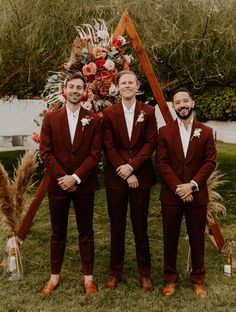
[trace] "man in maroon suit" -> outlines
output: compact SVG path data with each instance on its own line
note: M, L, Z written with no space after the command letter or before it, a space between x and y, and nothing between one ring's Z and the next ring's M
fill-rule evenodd
M49 112L44 116L40 139L40 155L49 178L49 182L47 186L52 230L51 241L51 276L41 291L41 295L45 296L49 294L60 285L61 281L60 272L63 260L66 242L68 214L71 201L73 202L79 236L79 244L81 260L83 272L83 287L86 294L91 294L97 292L97 288L93 279L94 247L93 226L92 226L94 202L94 191L99 188L96 172L96 168L100 158L102 142L102 132L100 119L93 113L84 109L80 104L84 93L85 81L83 77L80 73L76 73L66 79L65 86L66 105L54 112Z
M150 192L150 188L155 182L154 170L152 164L151 156L155 148L156 143L157 127L154 110L153 108L146 104L136 101L136 93L139 87L139 83L134 73L130 71L123 71L118 74L117 82L119 92L121 96L121 102L115 104L104 111L104 117L103 121L104 129L104 149L107 160L107 167L105 173L105 182L107 194L108 210L110 219L111 241L109 276L107 281L105 287L112 289L116 287L123 268L125 244L125 234L127 209L128 201L130 201L130 212L135 240L137 264L140 275L140 280L141 288L145 291L152 291L154 287L150 277L151 263L149 245L149 241L147 231L147 222Z
M195 103L189 91L185 89L179 89L174 94L172 103L175 111L178 117L176 121L166 126L160 128L157 147L157 166L163 179L163 184L161 190L160 197L162 208L164 243L164 273L165 285L162 291L163 296L171 297L175 292L178 279L178 273L176 270L176 264L179 234L183 215L185 216L186 224L191 250L192 270L190 276L194 293L199 297L206 297L207 293L203 285L205 273L204 258L204 234L206 223L206 218L208 198L207 180L215 168L216 152L212 129L193 119L193 110Z

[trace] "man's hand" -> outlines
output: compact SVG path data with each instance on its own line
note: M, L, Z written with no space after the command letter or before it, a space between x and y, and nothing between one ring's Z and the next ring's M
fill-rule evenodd
M193 200L193 195L191 194L189 195L184 198L183 197L183 202L188 203L186 202L191 203Z
M117 174L123 179L125 180L131 175L133 171L129 165L126 164L124 165L119 166L116 170Z
M67 191L72 192L76 189L74 189L76 186L76 182L75 178L71 175L66 175L60 178L58 178L58 184L62 189Z
M182 199L186 198L187 197L192 194L192 184L190 183L182 183L184 184L177 185L176 194Z
M127 182L129 187L132 188L136 188L140 185L139 184L137 177L133 174L127 178Z

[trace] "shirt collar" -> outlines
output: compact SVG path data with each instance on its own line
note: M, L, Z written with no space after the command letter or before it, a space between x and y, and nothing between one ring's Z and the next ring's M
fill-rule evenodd
M185 127L183 122L178 118L177 119L179 127ZM187 129L191 128L193 123L193 118L192 118L189 123Z
M130 108L130 109L127 108L123 102L122 100L122 103L123 109L125 113L134 113L136 105L136 99L135 101Z
M69 108L66 106L67 115L69 116L78 117L80 110L80 108L77 108L79 109L74 112Z

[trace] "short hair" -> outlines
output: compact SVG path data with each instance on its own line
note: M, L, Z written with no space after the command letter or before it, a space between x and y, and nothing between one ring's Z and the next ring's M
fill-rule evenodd
M185 92L190 96L193 101L194 99L190 91L183 87L176 89L173 94L172 97L172 103L174 99L174 97L175 95L180 92Z
M124 75L127 74L133 75L135 78L137 85L140 86L140 83L136 75L133 71L128 70L125 70L121 71L117 74L116 79L116 83L118 86L120 78Z
M74 79L81 79L83 82L85 86L86 82L86 79L81 72L75 72L73 73L68 75L66 78L64 84L66 88L68 82Z

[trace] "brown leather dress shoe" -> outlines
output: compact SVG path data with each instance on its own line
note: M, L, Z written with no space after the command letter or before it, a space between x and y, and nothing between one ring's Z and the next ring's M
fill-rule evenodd
M192 287L193 291L197 297L198 296L199 298L203 298L207 297L207 292L202 284L193 284Z
M162 290L162 295L168 297L170 297L174 295L176 291L176 285L178 284L174 283L167 283Z
M152 292L154 289L154 285L152 281L151 281L149 277L140 277L140 283L141 287L144 291L145 292Z
M118 278L115 276L109 276L106 282L105 287L106 288L111 289L115 289L117 286L118 282Z
M98 290L97 287L96 283L92 280L88 281L85 285L84 279L83 281L83 285L84 293L87 294L93 294L97 293Z
M48 296L52 291L57 289L59 285L60 287L61 283L61 277L59 277L59 279L57 283L58 284L54 284L51 280L50 278L45 284L43 288L41 289L40 294L43 296Z

